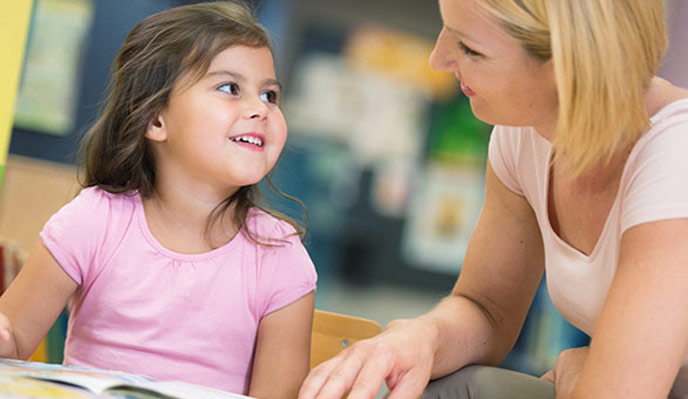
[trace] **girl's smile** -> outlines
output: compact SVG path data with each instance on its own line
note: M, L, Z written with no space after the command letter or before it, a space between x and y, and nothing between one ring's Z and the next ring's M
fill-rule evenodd
M230 137L230 141L234 142L251 150L256 151L263 151L263 146L265 141L265 137L263 134L252 132L248 132L250 133L241 134Z

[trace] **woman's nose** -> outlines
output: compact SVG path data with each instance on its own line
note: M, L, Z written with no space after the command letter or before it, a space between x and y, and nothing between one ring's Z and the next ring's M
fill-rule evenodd
M447 35L448 33L444 27L436 39L435 45L429 58L429 63L431 68L438 71L452 72L456 72L456 64L452 56L450 49L451 40Z

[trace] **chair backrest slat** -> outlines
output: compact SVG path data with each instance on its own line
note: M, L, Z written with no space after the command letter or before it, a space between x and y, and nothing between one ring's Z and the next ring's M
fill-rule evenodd
M320 310L316 310L314 316L311 345L311 368L337 355L339 352L357 341L375 336L382 331L380 324L374 321L369 319Z

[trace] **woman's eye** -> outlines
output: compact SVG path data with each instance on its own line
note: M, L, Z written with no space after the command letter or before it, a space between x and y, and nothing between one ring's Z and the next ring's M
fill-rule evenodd
M474 51L474 50L467 46L462 42L458 42L458 44L462 51L466 54L473 57L482 56L482 54L478 52Z
M260 96L261 100L268 103L277 104L279 100L279 97L277 92L273 90L267 90L269 91L262 92Z
M218 87L219 90L227 93L233 95L239 95L240 93L240 89L238 84L234 83L225 83Z

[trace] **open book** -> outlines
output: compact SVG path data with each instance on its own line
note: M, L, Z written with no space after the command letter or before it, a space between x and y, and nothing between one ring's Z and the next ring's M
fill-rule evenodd
M135 398L146 399L155 398L178 399L248 399L248 397L216 389L183 382L171 381L156 381L144 376L121 372L34 362L0 359L0 397L21 399L39 397L102 398Z

